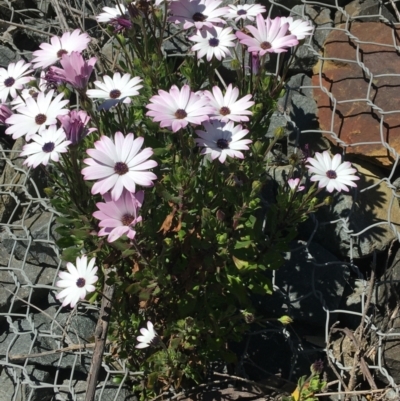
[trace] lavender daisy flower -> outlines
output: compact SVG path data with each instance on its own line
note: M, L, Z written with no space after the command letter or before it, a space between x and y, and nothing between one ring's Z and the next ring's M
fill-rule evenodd
M328 151L324 151L322 154L317 152L314 158L308 157L307 162L311 164L305 166L310 172L314 174L311 178L311 181L318 182L318 187L322 188L326 187L327 191L331 193L335 190L339 192L343 191L348 192L349 188L346 186L357 187L357 186L353 181L361 179L353 174L358 171L352 167L350 162L341 162L341 158L340 154L336 154L333 158L331 158Z
M56 299L64 299L62 306L70 305L73 308L81 298L82 301L88 293L95 291L95 287L93 284L99 279L96 275L98 268L95 264L95 258L92 258L88 265L87 260L87 256L82 256L81 258L77 257L76 262L76 266L69 262L67 264L67 268L68 272L60 272L58 277L62 278L55 285L64 289L60 293L56 295Z
M146 148L140 151L144 141L143 137L134 138L134 134L130 133L126 137L120 132L116 132L113 142L110 138L103 136L94 143L95 149L88 149L87 152L91 158L85 159L83 162L89 166L81 170L85 180L97 180L91 190L92 194L100 193L102 195L111 190L111 196L113 201L117 201L122 194L124 188L133 193L136 193L136 185L149 186L153 185L153 180L158 179L155 174L146 170L157 166L157 162L151 160L147 160L153 153L152 148Z
M234 122L229 122L225 124L219 121L210 121L208 122L204 122L203 125L206 131L196 130L196 133L200 138L195 139L197 146L202 147L201 154L209 154L212 160L217 158L221 163L225 162L227 156L234 158L235 157L243 159L245 155L239 150L247 150L250 148L246 145L253 142L248 139L241 139L250 132L246 129L243 129L241 125L234 126Z
M50 79L58 79L64 82L70 83L73 87L77 89L82 90L86 88L89 80L94 68L94 66L97 60L95 56L86 61L79 52L75 52L75 51L70 54L64 54L62 57L60 62L63 68L63 69L56 67L50 67L47 77L53 77Z
M232 32L232 28L212 27L214 28L203 28L202 30L198 30L196 35L189 37L189 41L198 42L190 49L193 51L197 51L197 58L199 59L206 55L207 55L207 61L211 61L214 56L219 60L221 60L227 56L232 56L228 47L234 47L235 45L236 36Z
M9 108L8 106L4 104L0 104L0 122L3 124L5 124L5 122L13 113Z
M34 134L32 137L32 142L24 146L20 156L28 156L28 158L22 163L35 168L40 164L46 165L49 163L50 159L58 163L60 153L66 153L71 142L67 140L64 130L62 128L58 129L56 125L52 125L42 131L38 134Z
M32 97L25 100L26 104L17 108L17 112L7 119L5 122L11 126L4 132L9 135L13 135L13 139L16 139L26 134L26 140L30 140L33 135L39 131L50 125L57 124L57 116L68 114L68 109L62 109L69 101L67 100L60 100L63 98L63 94L59 94L53 99L54 90L50 90L47 94L40 92L36 99Z
M10 63L7 69L3 68L0 68L0 102L6 102L9 94L10 94L13 99L17 96L17 90L20 90L24 88L24 85L34 79L34 77L29 75L33 70L28 68L31 68L31 64L25 62L24 60L21 60L16 63Z
M240 31L236 32L236 36L239 38L240 42L248 47L248 52L258 52L261 57L267 53L275 53L286 52L288 47L294 46L298 44L298 40L296 36L287 34L289 24L286 23L281 25L280 18L278 17L272 20L268 17L265 21L260 13L256 18L257 28L253 26L249 25L245 27L254 37L247 35Z
M227 11L227 7L218 8L222 1L223 0L182 0L178 1L170 1L170 11L171 15L168 19L168 21L178 24L178 23L183 24L183 29L188 29L194 26L198 29L200 29L204 26L211 28L217 24L226 24L226 21L219 17L223 16Z
M133 240L136 234L134 227L137 223L141 221L142 217L138 215L138 210L142 207L144 196L144 192L140 191L134 194L124 189L122 194L117 201L113 201L110 194L106 193L103 196L105 203L97 203L96 205L99 210L93 213L93 215L96 219L100 220L99 225L102 229L98 233L99 236L108 236L107 240L109 243L113 242L125 234L132 240Z
M223 95L221 89L217 86L213 86L212 93L209 91L204 91L204 95L209 99L209 105L213 108L213 112L210 115L210 120L217 119L223 122L233 121L237 122L244 121L249 121L248 115L252 115L252 112L247 109L254 105L255 101L249 101L252 97L251 93L238 100L239 92L238 88L233 88L231 83L227 88L225 96Z
M74 145L78 143L86 136L92 132L98 130L95 128L86 128L86 126L89 122L91 118L85 111L80 111L72 110L66 115L62 116L58 116L58 119L61 123L61 125L65 132L67 140L71 141Z
M90 37L86 33L82 33L78 28L72 32L67 32L63 34L61 38L55 36L50 39L51 44L43 43L39 46L41 50L33 52L34 59L32 60L35 68L45 68L56 63L65 54L69 54L74 51L81 52L86 49L88 44L90 41Z
M179 129L184 128L190 123L195 124L199 124L209 119L208 114L212 113L213 109L207 105L208 99L204 97L199 96L192 91L188 85L184 85L180 91L177 86L173 85L169 92L159 90L157 95L153 96L150 100L151 103L146 106L149 110L145 115L153 117L153 121L160 122L160 127L171 127L173 132L177 132Z

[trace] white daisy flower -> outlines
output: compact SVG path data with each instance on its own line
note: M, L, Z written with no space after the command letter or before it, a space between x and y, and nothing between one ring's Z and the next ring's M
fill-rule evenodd
M328 192L332 192L335 190L348 192L349 188L346 186L357 187L357 186L353 181L361 179L353 174L358 171L352 167L350 162L341 162L341 158L340 154L336 154L332 159L328 151L324 151L322 154L317 152L314 159L310 157L306 160L311 165L306 165L307 169L314 174L311 178L311 181L318 182L318 188L324 188L325 186Z
M144 86L142 85L137 85L143 80L139 77L131 78L131 75L127 73L122 76L118 71L112 78L107 75L103 77L104 82L99 81L95 81L94 84L98 89L92 89L87 91L88 98L109 99L100 106L100 108L108 109L119 102L131 103L130 96L135 96L139 94L138 90Z
M228 5L229 8L227 14L225 14L225 18L230 19L234 19L237 23L240 19L245 20L254 21L255 17L259 14L266 12L266 8L262 5L256 4L246 4L242 5L238 4L239 5Z
M128 13L127 12L127 8L122 4L118 4L117 6L113 8L109 7L103 7L103 13L99 14L96 18L97 22L107 23L119 17L123 16Z
M199 59L206 55L207 61L211 61L214 56L219 60L231 55L229 47L234 47L235 45L236 36L232 32L232 28L212 27L214 28L203 28L202 30L198 30L196 35L189 37L189 41L198 42L190 49L193 51L197 51L197 58Z
M308 35L312 35L313 33L313 26L307 21L299 19L295 20L291 17L281 17L281 26L286 23L290 24L289 25L287 34L295 35L299 41L303 39Z
M45 68L56 63L65 54L70 54L72 51L81 52L86 49L90 39L89 35L81 32L78 28L72 32L67 32L63 34L61 38L55 36L50 39L51 44L43 43L39 46L41 50L33 52L34 59L32 61L36 69L40 67Z
M60 100L63 98L63 94L59 94L52 100L54 90L50 90L47 94L40 92L36 99L32 97L25 99L25 106L18 107L17 112L7 119L6 123L10 125L6 130L6 134L13 135L13 139L16 139L26 134L26 140L29 141L34 134L44 129L50 125L57 124L57 116L69 114L69 110L62 108L70 101L66 100Z
M9 93L13 99L17 96L17 90L20 90L24 88L24 85L34 79L34 77L28 75L34 70L30 69L31 63L25 63L25 60L21 60L16 63L10 63L7 69L3 68L0 68L0 102L6 103Z
M209 104L213 109L213 113L210 114L210 119L217 119L223 122L233 121L237 122L244 121L249 121L248 115L252 115L252 111L245 110L254 105L254 101L249 101L252 97L251 93L238 100L239 92L239 88L232 88L232 83L228 87L224 96L221 90L218 86L213 86L212 93L209 91L204 91L204 95L209 99Z
M158 338L158 335L154 329L154 328L153 324L149 321L147 323L147 329L145 328L141 328L140 331L142 335L141 336L137 336L137 341L139 342L135 347L140 349L149 347L150 345L154 345L155 340Z
M234 122L229 122L225 124L219 121L203 121L203 125L206 131L196 130L196 133L200 138L195 139L197 146L203 147L201 154L209 154L212 160L217 158L221 163L225 162L227 156L240 158L243 159L245 155L239 150L247 150L250 148L246 145L252 142L250 139L241 139L250 132L246 129L243 129L241 125L234 126Z
M56 295L56 299L65 298L62 304L64 306L69 304L73 308L80 299L84 299L87 293L95 291L95 286L93 285L99 278L95 275L99 267L95 266L95 258L92 258L88 265L87 260L87 256L83 255L81 258L77 257L75 266L71 263L67 262L67 269L69 273L65 272L60 272L58 276L62 279L55 284L59 287L64 288L60 293Z
M30 156L22 163L35 168L40 164L47 165L50 159L56 162L59 162L59 153L65 153L68 151L68 147L71 143L71 141L66 140L66 136L65 132L62 128L58 129L56 125L51 125L48 129L44 129L38 134L34 134L32 137L32 142L24 146L20 156Z

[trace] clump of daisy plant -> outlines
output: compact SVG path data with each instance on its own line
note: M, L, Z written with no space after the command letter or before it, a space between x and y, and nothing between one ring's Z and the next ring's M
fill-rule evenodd
M221 0L196 0L166 1L156 0L113 4L103 8L96 17L99 33L93 41L87 32L72 29L41 44L29 64L21 61L0 69L0 121L6 128L5 133L24 142L20 155L29 168L43 170L47 181L45 191L57 216L57 243L66 267L60 270L57 297L65 308L84 308L87 302L105 301L104 288L114 288L109 331L119 357L129 369L144 373L134 385L145 395L154 396L162 388L190 387L205 380L206 367L216 361L236 361L233 344L241 340L251 327L257 330L275 320L270 311L261 310L254 300L272 293L271 272L281 267L302 222L332 200L331 194L356 188L359 177L355 169L338 154L302 152L300 148L278 161L275 150L286 148L285 127L278 127L272 139L266 136L297 45L313 33L311 22L287 17L267 18L265 6L256 4L223 5ZM268 190L267 168L282 166L287 174L276 192ZM278 70L271 71L266 61L268 53L287 53ZM91 50L104 47L113 44L105 57L95 57Z

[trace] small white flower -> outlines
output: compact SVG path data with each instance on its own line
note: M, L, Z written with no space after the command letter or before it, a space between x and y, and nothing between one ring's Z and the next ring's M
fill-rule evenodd
M300 179L298 178L294 179L289 179L287 182L291 190L294 191L299 192L305 189L305 186L301 185L299 185L300 181Z
M211 61L214 56L219 60L231 55L229 47L235 47L236 36L232 32L232 28L224 28L216 26L212 28L205 28L198 30L196 35L189 37L190 40L198 43L191 47L191 51L197 51L197 58L199 59L206 55L207 61Z
M357 172L356 168L352 168L350 162L341 162L341 158L340 154L337 154L331 159L328 151L324 151L322 154L317 152L314 158L307 158L307 162L311 165L306 165L307 169L314 174L311 178L311 181L317 181L319 189L326 187L328 192L332 192L335 190L348 192L349 190L347 186L358 187L353 181L361 179L353 174Z
M10 63L7 69L3 68L0 68L0 102L6 103L9 93L13 99L17 96L17 90L20 90L24 88L24 85L34 79L34 77L28 75L34 70L30 69L31 64L27 63L23 60L21 60L16 63Z
M103 77L104 82L99 81L95 81L94 84L98 89L92 89L87 91L88 98L108 99L100 107L105 109L109 109L112 106L120 102L127 103L131 103L130 96L135 96L139 94L138 90L144 86L142 85L137 85L143 80L139 77L131 78L131 75L127 73L122 76L118 71L112 78L107 75Z
M101 10L105 11L96 17L97 22L102 22L104 23L109 22L114 19L122 16L126 14L127 13L127 9L124 5L120 3L120 4L113 8L109 7L105 7Z
M56 299L65 298L62 304L64 306L69 304L73 309L79 300L79 299L83 300L88 292L89 293L95 291L95 286L93 285L99 278L95 275L99 267L95 266L95 258L92 258L88 265L87 260L87 256L83 255L81 258L77 257L76 262L76 267L68 261L67 266L69 273L65 272L60 272L58 276L62 279L55 284L59 287L64 288L60 293L56 295Z
M145 328L141 328L140 331L142 335L141 336L137 336L137 341L139 342L135 347L139 349L148 347L153 344L152 343L158 336L159 335L155 332L153 324L149 321L147 323L147 329Z
M232 5L228 5L229 10L225 16L228 19L234 19L237 23L240 19L245 20L254 21L255 17L259 14L266 12L266 8L264 6L257 4Z
M243 129L241 125L234 126L233 122L229 122L226 124L216 120L203 122L203 125L206 131L196 130L196 133L200 138L195 139L197 146L202 147L201 154L210 154L211 159L213 160L217 158L221 163L225 162L227 156L243 159L245 155L239 150L249 150L247 144L251 143L252 141L248 139L241 139L249 132L247 129Z
M293 17L281 17L281 26L286 23L290 24L289 25L288 30L288 34L295 35L299 41L300 40L304 39L307 35L312 35L313 31L313 26L310 25L308 21L302 20L300 19L294 20Z
M53 125L48 128L32 136L32 142L24 146L20 156L30 156L22 163L35 168L40 164L47 165L50 159L56 162L59 162L59 153L66 153L71 142L66 140L66 134L62 128L58 129L56 125Z

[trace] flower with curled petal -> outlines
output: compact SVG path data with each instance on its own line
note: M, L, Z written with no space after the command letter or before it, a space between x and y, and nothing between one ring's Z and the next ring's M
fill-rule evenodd
M303 39L307 36L313 34L313 26L307 21L299 19L295 20L291 17L281 17L281 25L287 23L289 24L288 29L288 34L295 35L299 41Z
M353 174L358 171L354 168L353 168L350 162L342 162L340 154L336 154L332 159L327 150L322 153L315 153L315 158L310 157L306 159L309 164L305 166L310 172L314 174L311 178L311 181L318 182L318 187L322 188L326 187L327 191L331 193L335 190L339 192L343 191L348 192L349 190L348 186L357 187L357 186L353 181L361 179Z
M149 347L149 346L154 344L159 337L158 336L158 335L154 329L152 322L148 321L147 324L147 329L145 328L141 328L140 331L142 335L136 338L139 343L135 346L136 348L140 349Z
M140 151L144 141L144 137L139 137L135 139L132 132L125 136L120 132L115 132L114 141L108 137L104 136L94 143L95 149L88 149L87 154L92 157L84 160L84 163L89 166L81 170L85 180L96 180L91 191L93 195L99 193L103 195L111 190L111 199L116 202L122 194L124 188L133 193L136 193L136 185L147 186L153 186L153 180L158 179L155 174L146 170L157 166L157 162L151 160L147 160L153 153L152 148L146 148Z

